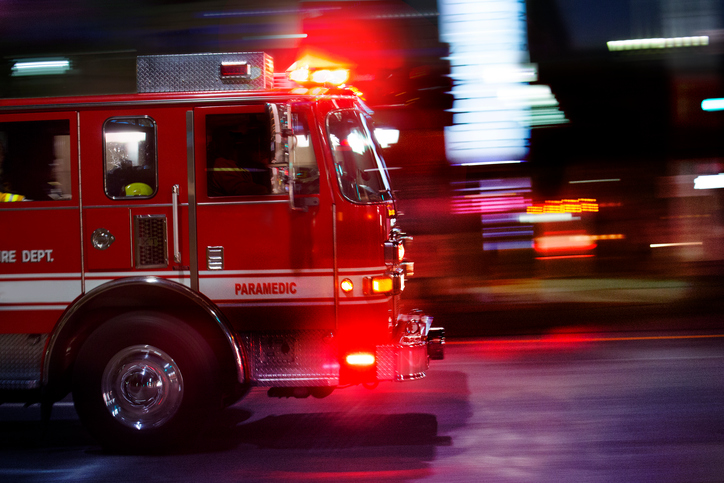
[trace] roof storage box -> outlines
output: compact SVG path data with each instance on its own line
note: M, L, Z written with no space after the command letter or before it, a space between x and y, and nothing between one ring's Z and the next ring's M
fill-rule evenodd
M258 90L271 89L273 85L273 58L267 54L260 52L225 53L139 56L137 60L137 89L139 93L162 92L230 91L237 90Z

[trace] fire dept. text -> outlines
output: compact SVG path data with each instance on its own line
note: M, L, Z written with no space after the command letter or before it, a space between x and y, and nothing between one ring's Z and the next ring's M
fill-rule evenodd
M23 250L21 256L21 261L24 263L36 263L44 261L49 262L53 262L52 253L53 250ZM4 250L0 252L0 263L16 263L18 259L16 254L16 250Z

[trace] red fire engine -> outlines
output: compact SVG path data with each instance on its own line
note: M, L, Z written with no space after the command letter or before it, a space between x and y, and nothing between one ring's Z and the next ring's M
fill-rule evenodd
M423 378L430 358L441 358L445 333L420 311L403 311L400 299L406 277L412 276L412 263L404 260L405 234L398 228L394 196L366 106L350 89L310 85L307 79L343 79L339 73L296 72L295 84L275 89L272 59L264 53L141 56L137 59L138 94L0 100L0 172L5 202L0 205L0 401L40 402L46 418L53 403L71 393L77 412L89 431L106 447L153 449L181 439L200 424L204 416L240 399L251 386L266 386L271 397L323 397L342 386Z

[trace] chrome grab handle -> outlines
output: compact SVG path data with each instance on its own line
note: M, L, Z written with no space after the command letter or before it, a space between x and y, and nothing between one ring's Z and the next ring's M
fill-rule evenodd
M180 188L178 184L175 184L172 189L172 206L173 234L174 256L174 261L177 263L181 263L181 259L179 237L179 227L178 218L179 202Z

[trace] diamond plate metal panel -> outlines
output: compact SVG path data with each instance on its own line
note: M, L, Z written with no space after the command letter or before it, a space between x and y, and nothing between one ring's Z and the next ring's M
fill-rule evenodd
M225 53L139 56L137 60L137 89L139 93L162 92L225 91L244 90L258 90L271 89L273 85L273 59L267 54L259 52L249 52L247 53ZM250 76L242 77L221 78L220 71L222 62L247 62L250 66Z
M381 345L376 347L377 380L385 381L394 380L396 377L396 367L397 353L395 345Z
M39 386L41 371L42 358L48 334L2 334L0 338L0 389L30 389Z
M336 347L329 337L329 331L277 331L251 335L245 339L247 351L250 356L251 379L261 386L293 387L336 386L339 382L339 365L336 355Z

